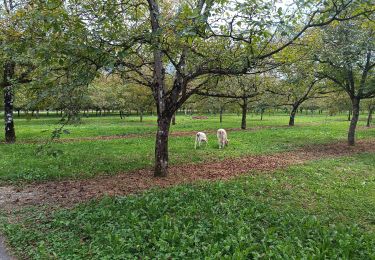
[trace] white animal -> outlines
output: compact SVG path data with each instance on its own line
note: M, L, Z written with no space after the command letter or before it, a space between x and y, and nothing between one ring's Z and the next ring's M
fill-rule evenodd
M197 144L199 148L200 147L203 141L204 142L207 144L208 144L208 139L205 133L201 132L199 132L196 134L195 143L195 149L197 149Z
M217 135L219 146L220 149L225 147L225 146L229 144L229 139L227 137L227 132L223 129L218 129L217 131Z

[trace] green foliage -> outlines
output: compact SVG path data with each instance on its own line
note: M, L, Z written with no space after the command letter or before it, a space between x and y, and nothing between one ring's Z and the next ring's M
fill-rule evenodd
M282 259L286 258L307 259L370 259L375 256L374 195L375 185L374 180L375 154L363 154L353 157L318 161L268 174L264 173L251 175L227 182L205 182L193 185L185 185L163 190L151 190L141 195L115 198L108 198L80 205L72 209L57 210L47 215L43 213L43 209L32 208L20 213L22 217L19 223L8 223L2 226L11 244L20 256L35 259L53 258L66 259L117 259L140 258L144 259L167 258L180 258L199 259L203 258L244 259Z
M375 74L374 70L375 66L375 58L373 54L375 47L375 37L374 28L366 26L368 21L364 19L357 19L330 25L322 31L321 47L316 51L315 55L320 64L320 75L334 82L335 86L346 91L350 98L357 97L360 99L371 98L375 96Z

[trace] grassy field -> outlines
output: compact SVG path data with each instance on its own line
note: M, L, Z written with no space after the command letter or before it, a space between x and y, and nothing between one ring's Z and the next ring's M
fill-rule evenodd
M124 139L102 140L87 140L59 143L51 143L43 148L41 152L36 152L42 143L29 143L30 140L46 140L56 126L57 118L45 118L29 120L21 119L16 121L18 143L13 145L0 144L0 183L13 183L29 181L59 180L69 178L86 178L101 174L114 174L152 166L154 155L154 133L156 128L154 117L146 117L143 123L137 122L138 118L133 117L122 120L116 117L104 117L100 118L84 118L80 125L70 125L66 127L70 134L64 134L61 139L116 135L138 134L140 135ZM170 142L170 152L171 164L196 163L200 162L252 154L261 154L272 153L294 149L307 144L327 143L346 139L348 123L344 116L329 117L324 115L308 116L299 116L295 127L285 127L288 121L288 115L266 115L262 121L258 117L250 117L248 121L248 127L267 127L251 131L229 131L231 145L224 150L217 149L216 138L214 134L208 134L209 144L206 149L193 150L194 135L189 136L171 137ZM206 120L193 120L189 117L181 116L177 117L177 125L173 126L171 132L188 131L214 130L221 127L228 128L238 128L241 119L236 115L226 115L222 126L218 121L217 115ZM358 131L358 138L364 138L375 137L375 128ZM360 127L364 125L364 121L359 123Z
M231 181L203 182L192 185L184 185L162 190L157 189L135 196L108 198L79 205L72 209L59 209L47 215L41 208L24 209L18 222L2 225L3 231L7 236L12 247L21 258L44 259L199 259L205 258L236 259L375 259L375 154L362 154L346 158L320 160L278 171L274 173L255 173Z

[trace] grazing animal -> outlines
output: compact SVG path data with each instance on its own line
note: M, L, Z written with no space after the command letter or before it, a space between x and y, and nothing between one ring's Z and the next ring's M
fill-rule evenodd
M199 148L200 147L203 141L204 142L207 144L208 144L208 139L205 133L201 132L199 132L196 134L195 143L195 149L197 149L197 144Z
M218 129L217 132L217 136L219 145L219 149L223 148L229 144L229 139L227 137L227 132L223 129Z

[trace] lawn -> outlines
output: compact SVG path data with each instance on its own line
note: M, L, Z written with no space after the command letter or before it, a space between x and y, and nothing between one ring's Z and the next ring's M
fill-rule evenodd
M93 137L103 135L142 134L131 138L108 140L84 140L77 142L51 143L38 152L38 148L42 144L28 143L24 141L49 136L51 130L57 126L56 119L43 118L38 120L29 120L21 119L16 122L19 143L12 145L0 144L0 183L14 183L35 181L56 180L71 178L86 178L101 174L114 174L152 166L154 155L154 138L155 126L149 126L155 123L155 118L145 118L145 122L141 124L133 118L122 121L116 117L105 117L101 118L84 118L81 125L67 127L71 134L64 135L63 138ZM299 116L296 127L285 127L288 120L288 115L266 115L262 121L257 117L250 117L248 121L249 127L256 127L269 126L252 131L229 131L230 146L223 150L217 149L216 138L214 134L208 134L209 144L205 149L193 150L194 135L190 136L170 137L170 156L171 164L196 163L254 154L264 154L292 150L307 144L327 143L346 139L348 123L344 116L328 117L324 115L308 116ZM181 116L177 117L178 124L172 127L172 132L185 131L213 130L222 127L229 129L238 127L241 118L236 115L226 115L222 126L215 117L205 120L193 120L189 117ZM358 138L375 138L375 128L358 131ZM359 122L362 127L364 122Z
M230 181L202 182L191 185L183 185L167 189L154 189L139 195L123 197L106 198L82 204L70 209L59 209L47 214L43 208L25 208L12 223L5 223L2 228L11 246L21 258L42 259L193 259L213 258L242 259L375 259L375 154L365 153L350 157L320 160L278 171L265 173L253 172L249 175Z

